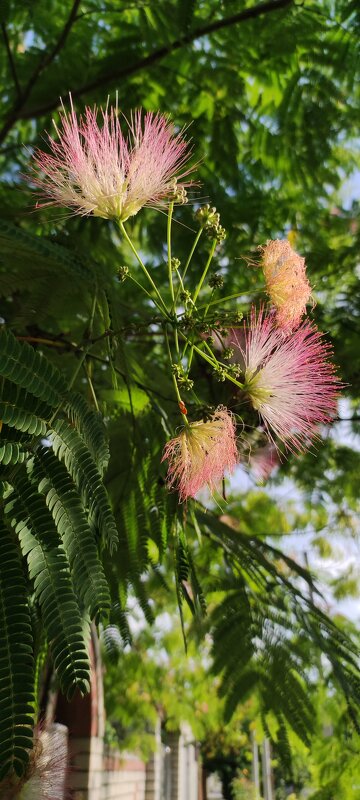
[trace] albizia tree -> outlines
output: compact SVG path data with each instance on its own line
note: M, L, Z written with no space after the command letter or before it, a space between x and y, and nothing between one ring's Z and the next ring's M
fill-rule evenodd
M227 566L221 586L221 613L214 622L228 640L230 666L239 640L247 643L240 654L246 666L262 639L269 654L273 695L253 671L264 692L264 715L277 703L281 737L284 724L305 719L296 732L305 734L312 721L302 683L307 654L293 660L287 628L296 622L327 655L346 692L351 710L359 698L353 644L314 606L311 593L303 595L288 579L289 570L311 583L311 577L286 556L284 569L278 567L280 553L262 541L250 542L223 519L202 512L198 493L207 488L223 512L225 495L216 494L238 465L254 464L254 473L265 479L280 460L306 450L320 438L320 427L334 419L341 382L332 361L332 348L306 314L313 308L304 257L296 253L285 238L263 243L255 259L260 284L256 304L242 293L221 297L225 231L215 208L193 200L196 211L180 224L197 229L184 264L174 255L175 209L197 196L196 166L186 134L160 113L134 111L128 120L109 105L77 115L70 98L70 111L63 108L43 149L34 149L27 179L35 193L35 214L46 215L50 205L80 219L83 228L96 222L114 252L128 252L129 264L111 259L111 274L104 278L102 266L91 272L91 235L86 258L70 262L75 298L69 298L68 328L61 332L53 320L48 331L33 323L1 330L2 346L3 493L0 584L5 635L0 664L4 678L0 698L6 710L0 725L0 787L5 797L21 797L36 784L39 800L48 796L35 755L29 760L34 720L34 695L46 656L51 660L61 690L70 697L76 689L86 693L89 685L88 638L89 619L118 625L126 642L131 639L126 616L127 589L136 594L148 621L153 617L143 578L153 570L160 581L159 566L172 555L180 615L184 599L195 615L204 615L206 606L189 542L190 535L200 547L202 531L215 548L223 548ZM159 242L158 263L146 261L133 233L137 217L149 208L165 215L164 242ZM76 290L76 269L83 279L90 271L88 305ZM119 436L109 466L104 423ZM239 691L233 666L227 679L235 704ZM286 691L276 692L280 653ZM46 239L43 263L50 269ZM125 407L125 419L119 421L118 405ZM29 235L22 246L35 245ZM58 260L68 250L58 247ZM229 586L228 563L234 571ZM52 275L54 294L57 290L56 275ZM269 579L275 588L269 599ZM200 568L207 574L200 551ZM141 343L141 360L135 357Z

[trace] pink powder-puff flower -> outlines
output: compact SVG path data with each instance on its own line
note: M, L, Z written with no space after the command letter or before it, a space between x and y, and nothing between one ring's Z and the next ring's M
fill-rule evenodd
M144 206L163 207L166 201L174 197L174 190L181 191L192 182L181 182L195 167L184 169L190 155L190 149L181 132L176 134L172 123L159 113L135 111L127 125L127 135L123 134L116 109L99 110L86 107L84 117L77 117L70 97L71 109L68 114L62 105L61 122L59 126L53 122L57 137L57 141L48 135L49 153L37 149L34 153L33 181L41 190L47 201L40 205L52 205L69 207L75 214L96 216L124 221L137 213Z
M167 484L169 488L174 488L178 490L181 502L191 497L195 497L199 490L207 485L212 492L227 471L232 474L237 462L236 429L233 415L224 406L219 406L208 422L198 421L185 426L177 437L168 442L165 446L162 461L168 460Z
M251 314L249 324L244 326L245 338L241 341L234 330L233 344L239 348L241 361L245 366L245 388L254 408L258 410L264 424L268 437L273 441L273 433L292 451L304 451L317 435L317 424L329 422L336 412L337 398L341 384L335 373L335 368L328 360L332 352L331 346L323 341L323 336L314 325L306 321L292 333L285 337L282 332L274 323L273 317L266 317L262 308L257 315L253 307Z
M284 332L289 333L299 325L303 316L306 312L306 306L311 296L311 288L306 275L305 259L294 251L287 240L274 240L261 247L261 263L266 283L266 289L272 304L276 311L276 321L278 325Z

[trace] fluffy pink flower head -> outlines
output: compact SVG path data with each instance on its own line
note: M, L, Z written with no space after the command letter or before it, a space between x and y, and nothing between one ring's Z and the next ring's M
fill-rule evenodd
M208 422L198 421L185 426L177 437L169 441L165 446L162 461L168 460L168 468L167 481L169 488L176 488L179 492L180 500L185 501L190 497L194 497L206 484L212 491L223 477L225 472L233 472L237 462L236 429L233 415L223 406L219 406Z
M241 341L234 330L234 344L238 347L245 366L245 388L255 409L259 412L270 440L272 440L272 432L284 442L288 449L295 451L305 450L317 435L317 424L330 421L336 412L337 398L341 384L335 373L335 369L328 359L332 352L331 346L323 341L322 335L313 324L306 321L296 330L285 338L281 330L275 326L273 318L265 316L262 308L257 315L253 307L248 327L245 323L245 341Z
M163 206L165 201L174 196L174 188L181 189L191 184L180 182L193 168L183 169L190 155L189 146L181 133L175 134L173 126L167 118L158 113L136 111L132 116L128 128L127 138L123 134L115 108L98 111L87 106L84 117L77 118L70 97L71 109L69 114L62 108L61 123L59 127L53 122L58 139L54 139L48 134L49 154L37 149L34 154L35 165L33 181L42 191L47 201L43 205L67 206L78 214L112 218L123 221L137 213L144 206Z
M294 251L288 241L284 240L269 240L266 245L259 248L262 254L261 263L266 283L266 288L271 302L276 310L276 322L286 332L290 332L299 325L302 317L306 312L306 305L309 301L311 294L311 288L306 276L305 259Z

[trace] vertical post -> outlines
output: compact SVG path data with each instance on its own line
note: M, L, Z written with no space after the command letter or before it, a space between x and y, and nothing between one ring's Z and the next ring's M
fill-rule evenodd
M256 800L260 797L260 782L259 759L259 753L255 730L252 730L251 733L252 758L252 781L254 785L255 791L255 796Z
M145 794L145 800L161 800L162 762L161 726L161 720L158 716L154 730L155 748L153 753L150 757L146 765Z
M262 753L262 765L263 787L264 800L273 800L272 786L271 775L271 763L270 742L266 737L263 742Z

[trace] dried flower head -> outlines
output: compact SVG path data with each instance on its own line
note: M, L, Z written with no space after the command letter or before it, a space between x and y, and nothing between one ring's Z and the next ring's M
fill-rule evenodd
M133 113L129 122L127 136L123 135L116 109L112 108L98 111L87 106L84 117L77 118L70 96L71 110L68 114L62 105L61 123L59 127L53 122L58 141L48 135L49 153L37 149L34 154L35 164L33 182L41 189L47 201L41 205L67 206L78 214L112 218L123 221L137 213L144 206L163 206L165 201L173 199L175 190L183 190L189 183L181 183L182 179L191 172L193 168L183 169L190 156L189 146L181 133L175 134L172 123L163 115L149 112L144 114L140 110Z
M235 330L233 344L239 348L240 356L245 366L245 387L253 405L258 411L264 423L268 436L272 441L272 431L291 450L304 451L317 435L317 424L330 421L336 412L337 398L341 384L335 373L335 369L328 359L332 352L331 346L323 341L323 335L307 320L296 330L285 338L280 329L276 327L272 317L265 317L262 308L258 314L252 309L249 325L244 327L245 333L244 341L238 338Z
M299 325L302 317L306 312L306 305L309 301L311 294L311 288L306 276L305 259L294 251L287 240L272 240L260 248L262 254L261 263L266 283L266 288L271 302L276 310L276 322L285 332L290 332Z
M223 477L225 472L233 472L237 462L236 429L233 415L223 406L219 406L215 411L210 420L205 422L199 421L185 426L177 437L168 442L165 446L162 460L169 460L168 468L167 481L169 488L176 488L179 492L180 500L185 501L190 497L194 497L206 484L212 491Z

